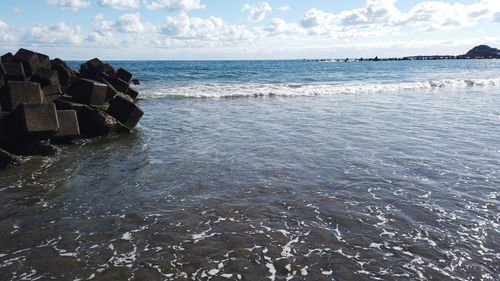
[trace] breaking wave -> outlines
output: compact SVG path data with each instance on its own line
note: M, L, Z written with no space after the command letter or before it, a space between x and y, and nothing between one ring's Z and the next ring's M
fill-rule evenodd
M265 84L233 83L192 83L180 84L156 83L147 83L138 87L144 99L149 99L165 97L194 98L219 98L242 97L265 97L280 96L284 97L305 96L329 96L351 94L366 94L388 92L386 93L414 90L432 90L444 88L491 87L500 86L500 78L486 79L471 79L462 78L458 79L448 79L393 83L387 82L347 83L302 84L298 83L274 83Z

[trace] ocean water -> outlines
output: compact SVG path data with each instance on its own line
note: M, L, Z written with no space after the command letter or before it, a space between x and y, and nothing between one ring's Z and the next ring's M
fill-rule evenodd
M171 61L111 62L128 69L140 79L141 106L146 113L134 133L82 141L64 148L63 153L53 158L32 157L22 166L0 171L0 280L500 280L500 60L476 60L325 63L300 61Z

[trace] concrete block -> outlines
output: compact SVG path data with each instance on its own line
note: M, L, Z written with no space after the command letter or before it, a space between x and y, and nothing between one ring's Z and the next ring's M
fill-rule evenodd
M103 62L96 58L90 60L85 63L81 65L80 72L84 75L90 77L95 77L99 76L99 74L104 72L105 68Z
M42 91L39 83L31 82L8 81L1 91L2 101L2 109L5 111L12 111L21 104L25 103L34 104L41 104L45 102Z
M25 74L23 64L18 62L12 62L10 63L3 63L4 68L6 72L4 76L4 80L7 81L25 81Z
M118 91L123 93L127 93L126 92L129 87L129 83L126 82L119 78L113 77L105 77L106 80Z
M90 79L78 78L73 83L71 86L69 86L66 92L73 97L74 101L85 104L94 105L103 105L106 101L107 87L106 85Z
M76 110L81 135L85 137L94 137L106 135L114 133L125 133L131 131L119 121L104 111L101 110L88 105L74 103L63 98L54 101L58 109L71 110Z
M11 52L7 53L1 56L2 63L10 63L14 62L14 56Z
M42 91L43 93L46 100L46 101L50 103L59 98L62 97L63 94L61 89L59 85L48 85L44 87L43 86Z
M106 84L108 88L107 87L106 101L108 101L112 99L115 95L119 93L110 83L106 81L107 80L101 77L101 78L98 80L104 84Z
M2 112L0 109L0 146L10 142L10 141L15 140L15 137L12 131L12 123L9 119L9 113L7 112Z
M109 76L114 76L116 71L115 70L112 66L107 63L105 63L104 66L104 72Z
M56 70L44 68L39 68L36 72L31 78L31 81L40 83L43 88L43 86L52 85L59 85L59 78L58 73Z
M126 70L122 68L120 68L116 71L115 76L117 78L119 78L124 81L128 83L131 79L132 78L132 74Z
M41 139L48 138L56 134L59 130L59 126L55 104L21 104L11 113L15 126L16 135L32 139Z
M39 53L35 53L37 56L40 63L40 67L48 69L50 69L52 65L49 56L48 56L44 54Z
M6 74L6 70L2 62L0 62L0 77L2 77Z
M20 62L22 62L24 67L25 73L28 77L34 74L40 67L40 62L36 53L32 51L21 48L18 51L14 56L14 60Z
M57 64L52 66L52 69L56 70L58 74L60 84L62 85L66 85L70 82L71 78L75 78L75 74L73 73L69 67L64 64Z
M56 59L53 59L49 62L51 62L51 67L54 67L56 65L63 65L67 67L67 65L64 61L59 58L54 58Z
M57 114L59 125L59 131L54 135L53 139L62 140L69 140L77 138L80 136L80 130L78 122L77 114L75 110L57 110Z
M129 87L126 92L125 94L129 96L134 100L136 99L139 93L139 92L134 89L130 87Z
M3 65L4 64L0 62L0 88L3 87L4 83L5 83L4 81L4 77L6 73L6 71ZM1 110L1 106L0 108Z
M130 100L130 98L123 94L117 94L110 102L110 106L107 111L108 114L112 116L118 120L126 126L131 129L135 127L143 115L143 111L135 104Z

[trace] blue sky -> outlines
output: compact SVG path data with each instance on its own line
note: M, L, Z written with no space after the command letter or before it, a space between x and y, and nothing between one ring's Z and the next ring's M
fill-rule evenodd
M488 44L500 48L500 0L431 1L375 0L307 0L274 1L222 0L3 0L0 12L0 52L15 52L20 46L65 59L86 59L94 57L105 59L285 59L308 58L385 57L425 54L462 54L477 44Z

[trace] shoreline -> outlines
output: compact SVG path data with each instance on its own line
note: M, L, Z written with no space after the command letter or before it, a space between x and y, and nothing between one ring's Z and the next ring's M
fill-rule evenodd
M375 62L382 61L418 61L441 60L489 60L500 59L500 56L490 57L477 57L457 56L438 55L434 56L414 56L395 58L377 58L379 57L371 58L357 58L335 59L303 59L311 62L360 62L377 61Z

